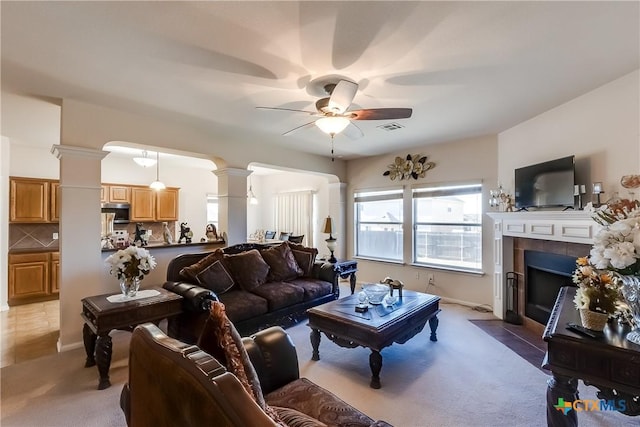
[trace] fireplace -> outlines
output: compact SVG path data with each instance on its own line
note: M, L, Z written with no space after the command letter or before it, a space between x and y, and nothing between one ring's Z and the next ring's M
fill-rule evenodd
M566 286L574 286L571 277L575 267L576 257L554 253L529 250L524 250L525 301L525 316L541 324L546 325L560 288Z

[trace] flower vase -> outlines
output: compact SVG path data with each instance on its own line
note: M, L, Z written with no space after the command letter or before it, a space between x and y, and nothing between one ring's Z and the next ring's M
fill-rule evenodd
M602 332L608 321L608 314L589 310L589 309L582 308L579 310L582 326L590 330Z
M631 311L633 322L632 326L634 329L626 335L626 339L636 344L640 345L640 277L631 275L621 275L622 291L623 296Z
M135 297L137 293L140 286L140 280L137 276L135 277L128 277L120 279L120 286L122 293L125 297Z

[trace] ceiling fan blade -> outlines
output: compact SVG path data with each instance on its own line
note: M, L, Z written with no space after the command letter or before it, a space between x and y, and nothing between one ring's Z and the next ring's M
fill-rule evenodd
M312 126L315 125L315 121L314 121L307 123L292 129L282 134L283 136L287 136L300 130L304 128L307 128Z
M298 112L305 113L311 115L318 115L317 111L311 111L305 110L293 109L274 107L265 107L257 106L256 109L275 110L279 111Z
M377 109L366 109L350 111L347 113L351 115L351 120L378 120L399 119L410 118L412 114L412 108L379 108Z
M363 137L364 135L363 131L355 124L355 123L351 122L350 123L341 133L351 140L355 140Z
M347 80L340 80L336 85L331 94L328 104L330 111L339 114L344 113L351 104L358 89L358 84Z

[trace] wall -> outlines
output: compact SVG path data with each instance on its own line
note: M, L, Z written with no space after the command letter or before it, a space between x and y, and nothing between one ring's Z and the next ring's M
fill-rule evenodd
M546 112L503 132L498 135L499 158L499 180L508 191L512 193L514 186L514 169L520 167L574 154L576 158L576 179L579 184L587 184L587 193L591 192L591 182L602 181L605 191L605 201L613 191L622 191L619 181L622 175L640 173L640 70L631 73Z
M407 152L396 153L348 162L347 217L351 219L347 224L348 241L348 254L353 255L353 195L356 190L373 189L396 188L400 185L409 186L415 184L461 182L459 181L483 180L483 199L488 200L489 190L495 188L497 164L497 138L488 136L442 144L422 146L411 150L411 154L428 155L428 160L436 163L436 167L428 172L424 179L405 181L393 181L382 175L396 156L406 157ZM419 291L426 291L427 273L433 273L436 287L429 288L429 292L457 301L474 305L479 304L492 305L492 265L493 261L492 246L492 221L483 214L483 267L484 275L475 275L411 266L411 256L410 227L405 227L404 241L405 257L403 265L358 259L358 282L377 282L387 276L402 280L407 288ZM411 208L405 204L404 213L405 223L411 223Z

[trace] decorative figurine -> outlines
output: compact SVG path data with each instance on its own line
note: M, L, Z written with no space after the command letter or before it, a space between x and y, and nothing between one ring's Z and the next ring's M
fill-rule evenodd
M164 243L167 244L173 244L172 235L168 227L168 223L167 222L163 222L163 235Z
M205 234L207 241L212 242L212 241L216 241L218 240L218 236L216 228L214 224L207 224L206 226L206 230Z
M134 241L133 240L134 245L139 246L146 246L148 242L147 231L143 228L143 224L141 223L136 223L136 227Z
M190 229L190 228L186 222L180 224L180 236L178 242L178 243L182 243L182 240L185 239L185 243L189 244L190 243L192 242L193 233Z
M391 277L386 277L384 280L380 281L380 283L389 285L390 296L393 297L393 293L394 289L398 289L398 296L401 300L402 298L402 290L404 286L404 285L400 280L389 278Z

